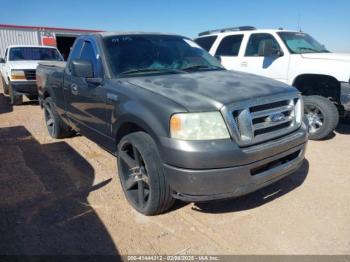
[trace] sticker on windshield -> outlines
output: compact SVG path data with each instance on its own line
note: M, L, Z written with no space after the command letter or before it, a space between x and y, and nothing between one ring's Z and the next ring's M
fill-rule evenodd
M202 49L202 47L201 47L196 43L195 42L188 39L183 39L184 41L192 47Z

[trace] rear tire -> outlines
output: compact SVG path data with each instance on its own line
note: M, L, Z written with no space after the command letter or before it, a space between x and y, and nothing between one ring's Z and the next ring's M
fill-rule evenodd
M64 122L63 121L57 113L51 97L48 97L44 100L43 105L46 125L50 136L57 139L70 137L74 135L74 131Z
M135 132L123 137L118 146L118 173L124 193L129 203L139 212L145 215L156 215L167 211L173 204L175 200L172 196L170 187L167 182L162 162L158 150L154 141L146 132Z
M38 96L36 95L27 95L26 97L30 100L32 101L33 100L38 100Z
M314 96L304 96L304 107L305 115L309 123L310 131L309 139L314 140L318 140L323 139L330 135L337 126L339 121L339 114L336 106L328 99L324 97L320 96L312 95Z
M21 105L23 102L23 96L21 95L16 94L12 86L10 81L9 83L8 89L9 91L10 101L11 105Z

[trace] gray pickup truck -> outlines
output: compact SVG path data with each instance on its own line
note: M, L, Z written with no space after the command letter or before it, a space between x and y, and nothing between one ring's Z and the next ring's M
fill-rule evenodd
M176 199L196 202L235 197L250 193L268 185L296 171L303 162L308 136L308 128L303 118L302 98L296 89L279 82L245 73L231 72L224 69L217 60L191 40L183 36L151 33L105 33L82 36L77 39L67 62L52 62L40 63L37 69L37 82L40 101L43 108L49 134L55 138L64 138L78 132L118 157L118 173L126 198L136 210L146 215L154 215L167 211Z

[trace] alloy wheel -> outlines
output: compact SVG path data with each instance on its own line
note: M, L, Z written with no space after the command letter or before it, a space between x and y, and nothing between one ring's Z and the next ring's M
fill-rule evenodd
M47 128L50 135L52 136L54 131L55 125L54 127L55 123L54 120L54 116L50 108L49 109L49 105L46 105L44 111L45 115L45 119Z
M119 158L121 170L121 174L120 174L124 190L128 198L132 203L132 204L141 209L145 208L149 202L150 196L150 184L149 177L147 173L147 169L143 160L142 156L140 152L134 145L129 142L127 142L122 145L121 150L119 154Z
M305 109L305 115L308 120L310 128L310 133L316 133L323 125L324 121L324 117L321 111L318 107L311 105L306 105L304 111Z

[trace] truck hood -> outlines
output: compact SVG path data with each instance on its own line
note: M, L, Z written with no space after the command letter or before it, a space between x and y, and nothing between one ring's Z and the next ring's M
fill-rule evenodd
M161 95L183 106L190 111L205 111L221 109L225 105L245 100L264 97L293 92L297 93L296 89L281 82L258 76L239 72L222 70L224 71L211 71L183 74L177 74L157 76L149 76L133 78L128 78L127 81L132 84L146 89Z
M350 54L342 53L308 53L306 54L301 54L302 57L308 59L313 59L330 60L335 60L345 62L350 62Z
M43 62L42 61L28 60L24 60L20 61L8 61L7 63L10 69L16 69L14 70L25 69L29 69L33 70L37 67L39 62Z

